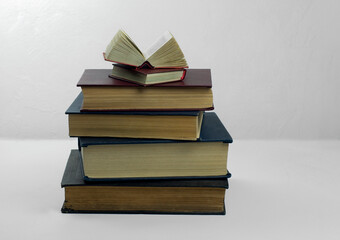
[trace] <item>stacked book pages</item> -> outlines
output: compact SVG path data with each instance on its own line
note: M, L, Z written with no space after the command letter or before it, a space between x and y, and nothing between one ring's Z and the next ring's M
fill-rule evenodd
M225 214L225 192L228 187L228 178L231 176L227 169L228 146L233 141L227 130L214 112L205 112L213 109L213 102L211 73L209 69L189 69L183 54L176 41L170 33L165 33L146 53L142 53L133 42L123 31L119 31L108 46L104 54L104 59L115 63L112 69L86 69L77 84L82 90L67 110L69 122L69 136L78 138L78 149L71 150L61 184L65 191L65 199L62 209L62 213L134 213L167 214Z

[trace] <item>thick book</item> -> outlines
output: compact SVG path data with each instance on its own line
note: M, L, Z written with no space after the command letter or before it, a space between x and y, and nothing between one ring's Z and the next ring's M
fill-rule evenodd
M166 32L151 46L143 53L132 40L123 30L119 30L114 37L107 47L103 54L106 61L109 61L136 67L142 68L143 66L147 66L153 68L184 68L189 67L185 59L184 55L177 42L173 36L170 32Z
M227 173L227 160L229 144L233 141L230 135L221 122L215 113L204 113L200 136L196 141L187 141L160 139L143 139L121 138L94 138L82 137L78 138L83 164L85 180L88 181L140 179L159 179L166 178L170 179L190 177L191 178L224 177Z
M84 181L79 151L72 149L62 179L61 185L65 190L65 200L61 211L64 213L132 213L155 214L225 214L224 199L225 191L228 187L228 181L227 177L223 178L207 179L193 179L159 180L125 181L102 182L89 184Z
M152 69L144 68L140 69L140 68L129 67L119 64L113 64L113 68L111 73L109 76L113 78L138 84L138 85L147 86L164 83L179 81L183 80L185 78L186 70L184 69L171 69L167 68L163 69Z
M78 82L77 86L82 88L84 99L81 111L174 111L178 110L183 111L188 111L213 110L213 100L211 74L210 69L187 69L185 78L181 81L153 85L145 87L132 83L108 77L112 70L108 69L86 69Z
M75 137L85 136L88 137L108 137L131 138L152 138L163 139L186 140L194 140L199 137L203 117L203 113L199 111L151 111L145 112L141 111L133 112L108 111L102 112L81 112L81 106L83 102L83 95L81 92L67 110L69 127L69 135Z

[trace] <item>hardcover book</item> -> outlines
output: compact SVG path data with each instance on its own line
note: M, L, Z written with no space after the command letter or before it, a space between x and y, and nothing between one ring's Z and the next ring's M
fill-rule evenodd
M177 42L170 32L165 32L144 54L142 52L127 34L123 31L119 30L114 37L107 47L105 52L103 54L105 60L141 68L146 65L152 68L184 68L189 67L185 59L182 51L179 46Z
M184 69L171 69L167 68L163 69L153 69L141 68L143 69L137 68L129 67L119 64L114 64L110 77L138 84L144 86L146 86L158 84L183 80L185 76L186 70Z
M195 141L188 141L157 139L107 138L94 138L82 137L78 138L84 170L85 180L90 181L151 178L158 179L167 178L171 179L188 177L192 178L211 177L224 177L227 173L227 165L228 145L232 143L232 139L228 132L220 121L215 113L205 113L203 119L200 137Z
M210 69L187 69L185 78L181 81L153 85L145 87L132 83L108 77L112 70L106 69L86 69L77 85L82 88L84 99L81 111L174 111L178 110L183 111L190 111L209 110L213 109L213 101L211 77Z
M61 185L65 190L65 200L61 211L64 213L137 213L160 214L225 214L224 199L225 191L228 187L228 182L227 177L216 179L189 179L167 180L156 180L103 182L89 184L84 182L79 152L78 150L71 150L71 151L63 177Z
M161 111L141 112L143 111L131 112L108 111L102 112L98 111L94 112L84 112L80 111L83 100L83 96L81 92L78 96L67 110L69 122L69 136L105 137L136 138L154 138L163 139L186 140L195 140L199 137L203 117L203 113L199 111Z

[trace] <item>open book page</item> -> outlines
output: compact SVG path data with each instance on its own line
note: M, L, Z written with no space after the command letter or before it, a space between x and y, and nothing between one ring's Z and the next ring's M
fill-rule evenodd
M159 49L165 44L173 37L171 33L167 31L150 47L145 51L144 56L146 60L151 56Z
M107 46L106 50L104 54L105 59L109 61L117 62L125 64L134 66L138 66L142 64L145 60L145 59L142 53L137 46L132 40L123 30L119 30L114 37L108 46Z
M126 33L124 30L119 30L123 33L125 40L126 38L129 43L130 44L145 58L143 53L142 52L134 42Z

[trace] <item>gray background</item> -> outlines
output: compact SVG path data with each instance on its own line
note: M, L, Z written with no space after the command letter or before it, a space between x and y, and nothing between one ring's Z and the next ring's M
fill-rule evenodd
M340 1L281 0L217 1L136 1L105 1L1 0L0 5L0 146L1 192L0 239L146 239L241 239L279 239L338 240L340 235L339 221L340 211L340 174L340 113L339 109L340 97L339 43ZM216 111L235 140L228 154L228 168L233 174L226 195L227 216L212 216L89 214L61 214L60 209L64 200L64 189L60 188L60 183L70 149L77 148L76 138L68 138L67 118L63 113L79 92L76 84L85 68L111 68L111 64L103 60L101 53L119 28L124 28L141 48L145 49L166 30L170 30L178 41L191 68L212 68L214 100Z
M340 139L340 94L339 41L340 1L289 1L254 0L248 1L115 1L16 1L2 0L0 4L0 71L1 75L0 100L1 113L0 122L0 137L7 138L64 139L68 137L67 118L63 113L80 91L76 84L85 68L111 68L111 64L103 60L102 53L119 28L123 28L135 41L142 50L150 46L157 37L167 30L171 31L179 43L191 68L212 68L215 110L235 139L278 139L282 138L299 139Z

